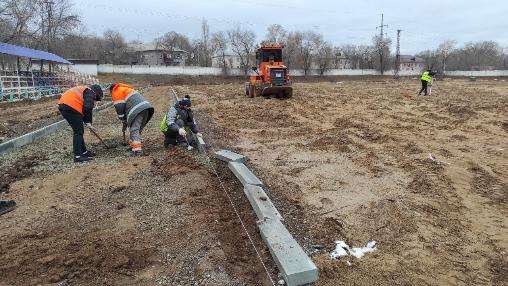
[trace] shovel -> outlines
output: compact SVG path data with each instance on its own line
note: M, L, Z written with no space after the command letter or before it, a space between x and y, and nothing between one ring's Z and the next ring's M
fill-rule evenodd
M187 140L187 136L183 136L185 139L187 146L187 150L189 151L193 150L193 148L189 143L188 138Z
M105 147L107 149L111 148L103 141L103 140L96 132L93 128L89 127L88 127L91 133L95 135Z
M124 123L122 127L123 139L123 146L127 146L126 135L127 124Z

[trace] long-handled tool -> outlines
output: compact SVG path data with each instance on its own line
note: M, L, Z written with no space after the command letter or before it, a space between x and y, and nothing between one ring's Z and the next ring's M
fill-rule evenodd
M189 142L187 138L187 136L184 136L187 146L187 150L189 151L193 150L193 148Z
M429 90L427 91L429 91L428 95L431 96L432 92L432 87L434 80L434 79L432 76L429 86Z
M109 149L110 148L97 133L92 127L88 126L87 126L92 134L94 134L100 141L105 147L107 149Z
M127 146L126 135L127 124L124 123L122 127L123 139L123 146Z

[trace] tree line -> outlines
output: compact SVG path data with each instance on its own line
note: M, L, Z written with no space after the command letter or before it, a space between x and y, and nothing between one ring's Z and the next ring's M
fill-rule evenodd
M184 64L208 67L212 65L212 57L224 69L231 68L230 55L234 55L238 60L241 68L246 72L255 64L254 52L259 43L276 43L284 45L284 61L289 68L303 70L306 74L312 69L318 69L321 75L333 68L349 67L353 69L376 69L382 72L394 68L395 56L391 50L392 40L381 35L374 36L370 45L357 45L353 44L333 45L319 33L314 31L290 31L278 24L269 25L263 39L258 39L254 31L237 27L224 31L211 32L208 22L203 19L200 37L193 39L176 31L171 31L153 40L158 46L169 53L177 49L185 50L188 56ZM98 59L100 63L131 64L136 61L136 52L133 45L138 42L127 42L119 31L109 30L100 36L87 34L79 16L74 12L71 0L1 0L0 5L0 41L53 52L67 58ZM507 51L494 41L471 42L457 48L455 41L444 41L437 49L420 52L417 56L424 59L426 68L441 70L462 70L494 68L499 69L506 69Z

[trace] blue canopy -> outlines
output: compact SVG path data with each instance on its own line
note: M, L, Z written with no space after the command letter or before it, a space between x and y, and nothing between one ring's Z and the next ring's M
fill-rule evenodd
M4 43L0 43L0 53L17 56L25 57L53 62L61 63L66 64L72 64L72 63L63 58L51 53L47 52L18 46L10 44Z

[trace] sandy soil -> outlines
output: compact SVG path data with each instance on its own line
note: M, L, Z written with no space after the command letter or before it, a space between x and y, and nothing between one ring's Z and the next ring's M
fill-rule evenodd
M243 97L243 85L237 83L175 86L180 95L191 94L198 122L211 149L228 148L250 156L248 164L267 186L267 192L284 217L289 230L312 257L320 269L320 285L508 285L508 198L508 157L507 153L508 113L507 83L500 81L477 81L453 80L436 82L432 97L403 97L405 92L418 90L418 81L381 80L296 84L293 99L281 100ZM16 210L0 217L0 285L269 285L269 281L205 157L181 148L163 149L158 124L168 106L168 87L153 87L145 95L156 108L156 113L144 132L146 157L131 157L121 144L121 129L113 110L104 111L93 119L100 133L113 148L106 150L87 132L85 140L100 155L92 163L72 164L70 130L63 130L12 153L0 157L1 179L0 199L15 199L18 205ZM258 234L253 213L237 181L223 164L214 163L267 266L272 278L276 280L278 272ZM362 246L372 239L378 241L378 250L359 259L352 258L330 259L329 254L338 238L354 246ZM130 83L142 85L147 79L134 77Z
M0 191L0 199L11 199L17 202L17 209L0 217L0 285L260 285L268 285L268 278L249 242L206 159L195 152L188 152L183 145L167 150L162 147L163 138L158 130L160 120L168 105L168 87L152 88L145 95L158 110L144 132L146 156L132 158L121 144L121 127L112 109L97 114L94 122L100 133L113 148L106 150L87 132L85 140L98 154L97 160L83 164L71 163L71 141L70 130L63 130L10 154L0 157L0 168L5 171L1 181L6 182ZM242 193L238 192L231 195L274 279L278 273L258 234L253 213ZM221 170L221 179L231 188L240 190L239 182L220 164L214 167Z
M508 140L508 84L503 81L480 81L452 80L435 82L432 97L416 96L418 81L348 81L332 83L296 84L294 99L283 100L243 97L241 85L207 86L178 86L180 94L190 94L195 104L231 136L225 138L223 144L250 157L250 165L268 186L277 206L303 245L320 245L325 247L313 256L321 272L320 285L507 285L508 281ZM339 238L354 246L363 246L370 240L378 241L378 251L359 260L355 258L332 260L327 256ZM406 92L414 94L411 98L403 97Z

